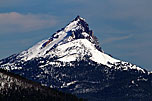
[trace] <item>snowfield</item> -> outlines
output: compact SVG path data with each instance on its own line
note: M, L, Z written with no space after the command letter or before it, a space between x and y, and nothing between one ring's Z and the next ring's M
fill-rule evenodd
M120 69L120 68L124 70L132 69L136 69L143 72L145 71L141 68L135 65L133 65L127 62L124 62L120 60L114 58L109 55L98 49L97 50L97 46L100 47L95 43L99 43L95 40L91 30L89 30L88 24L84 21L86 20L80 17L78 17L70 23L65 27L55 33L49 38L45 40L43 40L27 50L20 53L16 58L18 60L20 60L20 62L28 61L32 59L41 57L45 58L48 57L53 59L56 58L55 62L49 62L48 64L44 64L46 65L50 64L58 66L61 66L61 64L56 61L66 62L64 63L70 63L70 62L79 60L80 61L86 58L87 57L91 60L98 63L98 64L102 64L107 66L111 68L112 67L117 64L117 68L115 69ZM22 69L22 67L18 67L16 64L12 63L8 63L1 66L2 67L8 70L11 66L11 69ZM120 67L120 63L122 64Z

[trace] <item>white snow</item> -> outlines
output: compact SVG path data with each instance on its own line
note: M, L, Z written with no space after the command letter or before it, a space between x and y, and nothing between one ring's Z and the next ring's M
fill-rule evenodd
M141 79L139 78L138 77L137 81L148 81L148 79L142 78Z
M23 57L22 60L26 61L36 57L40 57L44 56L46 52L50 50L53 46L62 40L62 39L68 34L63 31L62 31L58 33L59 37L60 38L54 38L53 41L50 42L46 47L42 47L43 44L49 40L44 40L35 45L31 48L26 51L23 51L19 56L19 57Z
M7 63L2 65L1 64L1 68L8 70L13 70L18 69L19 70L23 68L21 67L16 66L16 64L14 63Z
M131 82L133 85L135 83L133 79Z
M80 20L80 19L85 21L85 19L80 17L81 18L77 20L72 22L65 27L64 31L67 32L71 30L73 31L79 29L79 28L82 29L81 26L79 26L77 25Z
M57 61L67 62L76 61L78 59L83 59L85 55L90 55L90 59L100 64L107 65L108 67L112 67L113 66L112 64L117 64L117 62L122 62L120 63L125 64L129 62L125 62L115 59L112 57L96 49L96 47L91 42L86 39L78 39L73 41L67 42L69 43L62 44L56 47L55 50L51 51L46 54L44 53L48 50L55 44L56 44L66 36L66 33L64 32L59 32L60 35L58 39L53 40L53 42L49 44L45 47L42 50L41 48L42 44L44 41L44 40L31 48L26 52L21 52L24 53L28 53L26 54L21 55L25 61L29 60L36 57L56 56L58 57ZM139 67L135 66L137 65L130 65L132 64L124 66L123 67L123 70L128 70L129 68L132 69L136 69L145 72L144 70ZM57 62L49 62L50 65L61 66L61 64ZM39 67L43 67L49 64L46 64ZM116 69L122 68L122 67L117 67ZM110 61L111 64L109 64Z
M69 86L76 83L78 81L74 81L67 83L67 86Z
M57 51L58 57L63 57L57 60L66 62L75 61L79 56L80 53L81 55L82 56L90 54L93 55L89 58L92 60L96 62L102 64L111 66L107 63L109 62L113 63L116 62L120 62L120 60L115 59L104 53L103 53L96 49L94 45L86 39L77 39L79 40L75 40L66 44L61 45L57 47L58 48L56 49L61 51ZM77 47L73 49L74 50L66 51L69 47Z
M22 60L27 61L27 60L31 60L32 58L39 57L43 57L46 53L48 51L55 45L59 44L60 45L62 42L61 41L69 35L66 34L70 31L73 31L78 29L82 29L80 25L79 27L77 24L79 20L80 22L80 19L84 20L85 19L81 18L76 21L71 22L70 24L66 26L64 30L62 30L54 35L57 36L57 35L60 37L56 38L53 38L53 42L52 40L47 46L43 47L42 46L43 44L49 40L50 39L44 40L43 40L37 44L35 45L31 48L26 51L23 51L18 57L18 58L22 57ZM69 36L69 40L71 40L70 38ZM60 42L60 44L58 43Z
M88 38L89 34L85 32L82 32L82 36L83 34L86 38L87 36Z
M72 37L68 35L69 33L69 31L73 31L79 29L84 30L84 28L80 25L78 25L78 21L83 20L86 20L82 18L79 19L77 19L77 21L74 21L69 24L62 30L56 33L51 41L44 47L42 47L43 44L47 42L48 42L49 39L45 40L43 40L35 45L31 48L25 51L21 52L19 56L16 58L20 59L21 57L21 61L26 61L30 60L34 58L40 57L44 57L44 58L48 56L51 58L57 57L56 61L60 61L68 63L72 61L80 60L84 59L86 55L91 57L88 57L93 61L97 62L97 63L105 65L109 67L111 67L118 64L118 62L121 62L122 64L126 64L129 62L124 62L116 59L96 49L95 45L88 40L86 39L77 39L72 41ZM136 65L128 64L130 65L126 65L117 67L115 68L118 69L122 68L123 70L134 69L136 69L145 72L144 70L139 67L136 66ZM47 64L41 65L40 68L43 68L44 66L51 65L60 66L62 65L58 62L47 62ZM15 65L15 64L10 63L12 64L5 64L5 66L8 70L9 69ZM88 37L89 34L85 32L81 32L84 37ZM23 68L21 67L15 67L11 69ZM63 40L71 40L64 43ZM51 50L50 49L54 47L55 46L56 46L55 49ZM41 61L41 63L44 63L44 61ZM59 37L54 37L57 36Z
M71 30L75 30L76 28L77 26L78 28L77 24L79 20L78 21L74 21L67 26L65 27L64 31L67 32Z
M148 75L152 74L152 71L150 71L149 70Z
M67 83L62 83L64 84L60 87L63 88L67 87L76 83L78 81L74 81Z

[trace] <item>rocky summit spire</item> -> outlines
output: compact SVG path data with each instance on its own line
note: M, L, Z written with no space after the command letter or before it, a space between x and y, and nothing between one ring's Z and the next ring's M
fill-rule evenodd
M89 25L87 23L85 19L79 16L78 16L67 25L63 28L62 28L56 32L49 38L45 40L43 40L35 45L29 49L20 53L21 54L17 57L19 58L23 58L21 59L27 61L32 59L36 57L44 57L51 54L52 56L53 49L54 51L57 47L70 43L72 44L73 42L81 40L85 40L89 42L90 43L91 41L92 46L96 48L98 51L102 52L102 50L99 43L98 39L93 35L93 31L89 29Z
M65 28L63 28L65 32L73 32L75 36L75 39L80 39L84 38L84 35L81 34L86 33L86 35L90 36L91 35L92 37L92 30L89 29L89 27L88 23L85 21L86 20L78 15L75 19L70 22Z
M35 80L37 82L52 88L57 88L66 92L70 92L79 96L87 98L91 101L106 101L104 100L111 101L116 100L120 101L124 100L131 101L152 101L152 73L145 70L133 64L123 61L116 59L110 55L107 54L101 50L98 39L94 36L92 31L89 28L89 26L85 20L79 16L78 16L66 26L60 30L56 32L49 38L41 41L32 47L18 54L13 55L0 61L0 68L2 68L23 76L31 80ZM6 85L0 83L0 89L5 87Z
M90 32L88 23L86 22L84 18L83 18L78 15L75 19L75 21L78 21L77 25L80 26L82 26L84 30L84 32L89 33Z
M75 21L79 19L80 19L82 18L78 15L75 19Z

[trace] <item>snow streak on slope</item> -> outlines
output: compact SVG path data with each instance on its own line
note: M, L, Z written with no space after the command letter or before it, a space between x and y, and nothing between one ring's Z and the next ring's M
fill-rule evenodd
M56 47L54 46L56 45L68 34L62 31L58 33L59 37L58 38L54 38L52 42L51 42L45 47L42 46L44 43L48 41L49 40L44 40L40 42L31 48L26 51L22 52L19 57L24 57L21 59L26 61L36 57L41 57L45 55L47 51L49 51L52 47Z

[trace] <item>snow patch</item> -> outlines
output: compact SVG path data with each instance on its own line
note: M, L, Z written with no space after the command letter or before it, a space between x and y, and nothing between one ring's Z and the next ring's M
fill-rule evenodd
M60 87L63 88L67 87L76 83L78 81L74 81L67 83L62 83L64 84Z

